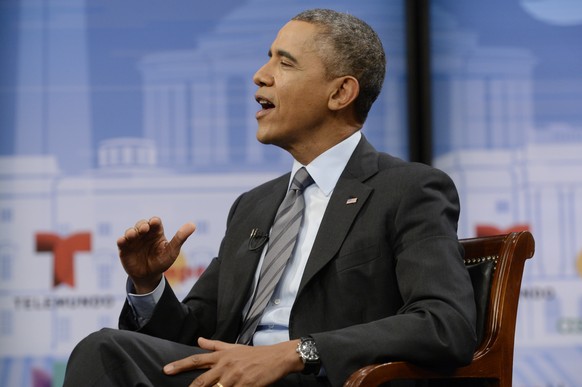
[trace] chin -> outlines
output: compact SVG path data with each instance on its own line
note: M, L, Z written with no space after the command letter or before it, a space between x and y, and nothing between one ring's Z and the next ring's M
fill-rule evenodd
M257 137L257 140L262 144L266 145L270 145L271 143L265 139L261 137Z
M256 136L257 139L260 143L268 145L273 144L273 140L271 136L269 134L269 130L267 129L263 129L262 130L260 126L259 127L257 131Z

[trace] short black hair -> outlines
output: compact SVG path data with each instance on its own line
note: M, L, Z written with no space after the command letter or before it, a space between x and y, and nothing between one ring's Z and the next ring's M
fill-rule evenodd
M375 31L364 21L352 15L327 9L314 9L303 11L291 19L310 23L320 27L318 43L330 46L332 50L322 50L324 62L328 76L332 78L348 75L355 77L359 81L360 91L355 103L355 109L357 118L361 123L365 122L372 105L380 93L384 81L386 69L386 58L384 49L380 39Z

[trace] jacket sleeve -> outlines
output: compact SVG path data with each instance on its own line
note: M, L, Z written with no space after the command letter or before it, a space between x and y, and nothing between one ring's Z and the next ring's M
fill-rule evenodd
M402 303L397 313L377 320L332 331L313 334L331 385L340 385L357 369L366 365L393 360L403 360L436 367L455 367L470 363L476 344L475 323L476 315L472 285L462 259L462 249L457 238L456 230L459 213L459 201L456 189L448 176L442 172L431 168L420 168L413 179L408 179L391 219L386 219L391 225L385 229L394 235L378 235L389 240L394 258L395 276Z
M209 279L218 271L219 264L215 257L199 280L200 284L196 293L196 300L192 300L187 304L179 302L167 280L162 296L156 305L151 318L144 326L140 328L135 318L132 308L126 300L120 315L119 324L119 329L131 330L168 340L185 344L195 345L199 336L211 337L216 321L216 309L214 291L212 284L216 282Z

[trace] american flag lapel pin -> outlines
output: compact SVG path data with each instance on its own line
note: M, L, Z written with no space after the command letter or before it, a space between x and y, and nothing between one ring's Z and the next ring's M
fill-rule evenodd
M347 198L346 205L355 204L357 201L358 200L357 197L353 197L348 199Z

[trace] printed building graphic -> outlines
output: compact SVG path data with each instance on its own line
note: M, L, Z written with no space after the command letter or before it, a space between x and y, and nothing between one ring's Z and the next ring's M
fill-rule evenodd
M19 155L57 155L60 167L71 173L79 173L91 166L91 138L90 107L89 62L87 43L87 24L85 10L85 0L67 4L61 4L60 8L48 3L31 0L23 0L18 3L20 24L18 42L17 93L15 107L15 153Z
M514 364L514 386L534 386L541 382L552 383L559 381L566 386L575 386L581 382L575 372L582 357L579 350L582 346L582 241L580 237L582 228L582 176L579 172L582 166L582 127L560 123L540 126L534 121L533 100L533 70L537 61L528 52L520 49L482 47L475 36L460 30L456 22L438 8L433 7L439 27L433 39L433 100L436 155L435 165L450 174L458 187L462 207L459 231L460 237L471 237L483 232L498 233L529 228L536 240L536 252L533 260L526 262L516 332L516 356ZM548 362L561 363L562 367L547 366Z
M144 135L158 145L160 165L183 170L259 170L289 167L288 154L276 149L262 145L255 139L256 127L255 113L260 107L253 98L257 88L251 77L268 59L267 53L277 30L304 7L300 4L286 3L267 21L255 8L268 6L267 0L254 0L248 5L237 9L221 20L213 33L200 41L198 47L194 50L154 53L145 57L140 64L144 85ZM364 130L368 138L381 149L388 149L392 154L405 155L402 128L406 125L406 111L403 107L404 95L400 94L405 88L404 67L405 50L400 31L404 21L401 6L378 6L371 2L362 5L359 9L362 17L374 25L380 35L395 52L390 52L390 68L382 94L377 101Z
M65 21L46 4L39 10L29 1L22 3L20 40L22 56L31 65L19 68L16 108L15 153L0 158L0 384L10 386L46 386L63 375L65 361L74 345L87 334L104 326L115 327L123 302L126 277L120 265L115 240L137 220L155 215L162 217L168 234L188 220L197 223L197 229L166 276L180 297L186 293L218 250L230 205L239 194L289 169L291 158L276 148L261 146L255 139L256 124L253 113L260 107L254 100L253 74L264 62L275 31L305 6L292 3L274 8L269 1L255 0L233 10L192 50L147 54L137 65L143 77L143 137L114 137L91 146L93 129L90 115L91 93L88 74L88 53L84 2L67 8ZM379 31L395 50L391 75L386 81L386 91L370 116L368 137L395 153L405 154L403 97L404 65L403 15L400 7L385 7L381 1L358 7L363 17L377 24ZM268 24L258 20L257 8L271 7L276 11ZM22 340L33 332L35 340ZM67 50L66 59L57 55Z
M4 171L0 188L2 213L0 233L1 302L0 307L0 346L4 352L9 349L13 355L30 355L45 356L51 354L65 357L76 342L85 335L104 326L116 326L117 314L124 300L125 275L120 265L115 240L137 220L155 215L162 217L169 236L185 221L194 221L199 229L183 249L183 258L190 269L204 268L217 251L225 226L227 211L238 194L275 176L271 174L223 174L219 176L182 176L148 166L145 171L143 165L121 162L117 165L109 164L81 176L68 177L59 173L54 160L49 157L29 158L0 159L0 167ZM201 271L190 270L187 275L177 276L176 290L184 296ZM39 340L22 340L28 333L44 330ZM131 153L131 146L117 148L120 153ZM46 323L39 327L38 320ZM66 277L58 277L65 271Z

